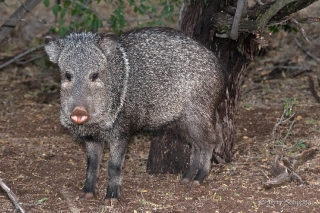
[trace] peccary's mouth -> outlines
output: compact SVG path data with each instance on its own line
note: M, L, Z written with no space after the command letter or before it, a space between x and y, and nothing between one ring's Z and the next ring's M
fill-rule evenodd
M73 124L72 124L67 127L74 135L78 137L82 137L91 136L95 138L103 138L101 134L102 134L106 131L103 131L100 125L101 124L96 123L92 124L86 123L81 125Z

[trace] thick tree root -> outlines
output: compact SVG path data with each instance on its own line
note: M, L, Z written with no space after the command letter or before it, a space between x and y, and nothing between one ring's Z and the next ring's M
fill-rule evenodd
M311 92L311 93L314 97L319 104L320 102L320 97L316 89L316 87L312 76L310 75L308 75L309 85ZM318 77L318 83L320 88L320 80Z

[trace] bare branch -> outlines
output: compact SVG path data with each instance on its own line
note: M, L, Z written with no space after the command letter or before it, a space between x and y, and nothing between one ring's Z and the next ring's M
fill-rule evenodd
M313 58L315 60L320 63L320 59L315 56L308 51L309 50L304 49L298 40L294 37L294 39L295 41L298 46L299 47L309 56Z
M18 197L13 193L9 187L5 184L1 178L0 179L0 184L1 188L5 191L14 204L17 210L18 209L21 213L25 213L25 212L21 206L20 205L18 201L19 201Z
M254 0L257 4L262 6L263 5L265 4L263 3L259 0Z
M279 1L275 1L268 9L268 10L259 17L257 19L257 25L258 29L263 29L271 18L276 14L283 8L287 5L297 0L277 0Z
M296 19L292 18L289 20L294 23L295 25L296 23L296 25L299 29L303 35L303 36L307 42L310 42L309 38L308 38L306 33L302 26L301 25Z
M230 38L234 40L236 40L238 37L239 24L240 24L241 17L244 12L245 9L246 11L247 4L247 0L238 0L237 2L237 6L233 21L233 22L230 34Z
M279 122L276 123L273 129L272 134L272 141L276 140L275 139L275 133L277 129L278 126L285 123L290 120L290 119L294 117L294 114L293 114L288 118L285 119L285 115L287 111L287 109L284 109L284 110L279 121ZM289 129L287 133L288 135L289 133L290 132L293 125L295 121L295 119L291 124ZM285 137L284 142L285 140L288 137Z
M28 0L18 8L4 23L0 28L0 43L2 42L11 31L11 30L15 28L17 24L21 19L23 17L29 12L37 5L43 0Z
M263 184L264 188L268 188L267 189L272 187L279 186L280 186L286 183L287 182L291 181L291 177L290 173L286 170L284 170L284 172L279 175L275 178Z
M17 61L22 57L28 54L30 54L30 53L43 48L44 46L44 44L40 45L39 45L23 52L18 55L13 57L13 58L6 62L0 65L0 69L1 69L16 61ZM36 59L35 57L34 59Z
M314 156L318 150L318 148L314 147L312 148L311 148L292 158L291 161L294 166L294 169L296 169L301 165L313 157L314 157Z
M293 15L292 14L306 7L311 4L318 0L307 0L303 1L293 0L278 0L267 4L262 5L258 3L257 5L250 9L247 13L247 19L241 19L238 28L238 32L253 33L253 32L257 33L267 26L279 25L284 23L291 19ZM235 10L231 9L230 11L224 10L224 12L219 12L215 13L211 20L213 25L217 30L217 35L224 34L230 35L231 29L233 25L233 21L235 20L233 16ZM307 18L307 21L319 21L319 18Z
M280 163L279 162L279 157L280 159L279 155L276 155L273 163L271 166L271 173L273 176L277 176L285 172L287 173L287 167Z

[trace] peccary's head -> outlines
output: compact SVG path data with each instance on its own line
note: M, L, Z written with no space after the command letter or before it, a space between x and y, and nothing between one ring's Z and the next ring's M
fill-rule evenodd
M84 136L94 134L96 127L105 125L105 119L111 104L108 101L108 93L109 89L108 80L108 64L112 57L116 48L116 43L112 35L103 36L92 33L73 33L62 39L54 40L47 37L46 42L45 49L51 61L58 64L61 74L61 113L60 118L62 125L73 130L78 136Z

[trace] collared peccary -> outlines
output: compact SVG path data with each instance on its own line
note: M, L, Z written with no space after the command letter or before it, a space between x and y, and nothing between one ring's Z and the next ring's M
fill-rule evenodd
M211 159L216 142L214 116L224 90L225 81L223 72L214 54L197 42L178 31L168 28L145 28L128 32L118 36L112 34L78 33L73 33L62 39L54 40L47 37L45 49L51 61L59 65L62 80L61 91L61 123L77 136L85 141L87 150L87 167L86 180L81 195L88 198L94 194L99 171L99 167L105 142L110 144L110 158L108 166L108 187L105 200L109 202L118 200L120 195L121 174L127 143L132 135L141 130L154 131L168 127L173 129L181 139L192 146L189 168L182 177L184 183L195 185L201 183L210 171Z

